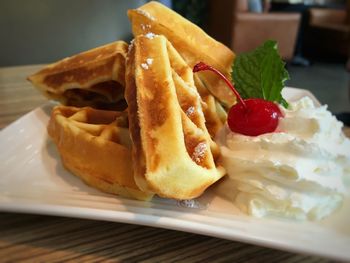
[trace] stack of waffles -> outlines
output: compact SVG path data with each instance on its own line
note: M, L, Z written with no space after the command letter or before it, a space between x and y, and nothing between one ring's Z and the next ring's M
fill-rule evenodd
M48 133L56 145L66 168L90 185L103 191L126 197L142 200L150 200L154 194L164 197L182 200L198 197L211 185L220 179L225 173L224 169L217 164L219 150L213 139L226 120L225 106L233 105L235 99L216 77L210 73L192 74L192 68L199 60L213 65L229 77L234 54L226 47L205 34L202 30L171 10L156 2L150 2L139 8L128 12L135 38L129 46L121 40L62 60L50 65L28 78L43 94L52 99L58 100L63 104L53 109L48 127Z

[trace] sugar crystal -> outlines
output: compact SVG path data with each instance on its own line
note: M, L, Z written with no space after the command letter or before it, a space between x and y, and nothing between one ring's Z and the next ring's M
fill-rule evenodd
M146 70L150 69L149 68L148 64L146 63L141 63L141 67Z
M147 57L146 62L149 66L152 65L153 61L153 59L152 58L148 58Z
M156 35L154 33L150 32L146 34L145 37L147 37L149 39L153 39Z
M190 106L186 111L186 115L189 117L194 113L195 109L195 107L194 106Z
M206 151L207 151L207 144L204 142L199 143L197 146L196 146L192 155L192 158L196 163L200 163L204 156Z

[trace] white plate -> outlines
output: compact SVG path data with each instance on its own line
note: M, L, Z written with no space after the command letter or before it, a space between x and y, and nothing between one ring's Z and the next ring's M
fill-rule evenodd
M0 211L32 213L121 222L178 230L255 244L290 251L307 253L342 260L350 260L350 203L348 199L341 209L325 220L320 222L300 222L272 219L260 219L247 216L239 212L232 204L216 196L210 188L203 196L192 202L178 202L171 200L156 198L150 202L144 202L126 199L102 193L84 184L76 177L63 168L54 144L47 138L46 127L53 104L49 103L34 110L4 129L0 133ZM283 95L289 100L294 100L306 95L317 101L311 93L305 90L286 88Z

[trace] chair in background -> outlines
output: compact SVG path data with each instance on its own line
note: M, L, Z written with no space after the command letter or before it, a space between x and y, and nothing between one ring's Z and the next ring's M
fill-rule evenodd
M289 61L293 58L300 18L300 14L296 13L269 13L271 12L256 13L250 12L248 6L248 0L223 0L217 1L211 0L209 3L208 33L215 38L228 46L237 54L254 49L268 39L276 40L278 43L279 51L283 59Z
M307 36L307 44L310 50L314 50L319 54L325 53L328 55L339 55L344 56L348 59L347 66L350 73L350 1L347 1L347 7L342 9L324 8L311 8L309 11L309 26Z

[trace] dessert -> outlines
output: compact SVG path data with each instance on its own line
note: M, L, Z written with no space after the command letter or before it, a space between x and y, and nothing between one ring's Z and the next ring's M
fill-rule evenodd
M209 70L214 72L224 79L237 97L239 102L229 110L227 126L221 130L216 140L221 150L221 163L227 171L228 175L217 188L218 193L234 202L241 210L249 214L260 217L269 215L299 219L319 220L335 211L340 206L347 189L344 182L350 178L350 140L345 138L341 131L342 125L330 112L326 110L326 106L320 107L315 107L311 99L307 97L292 103L286 108L276 104L264 98L243 99L233 86L220 72L204 63L198 63L193 71ZM260 48L247 56L254 57L254 65L259 61L272 60L272 64L278 64L273 57L276 52L274 42L267 42ZM278 81L272 81L270 89L265 88L261 95L269 94L270 98L279 98L284 105L288 105L281 95L272 90L283 84L285 73L282 69L279 82L277 76L272 77ZM251 81L248 85L247 92L260 93L251 89ZM270 77L261 73L260 77L266 81ZM244 72L245 77L249 80L249 72ZM245 84L238 82L243 90ZM266 73L269 69L264 68Z
M125 109L124 92L125 80L125 58L128 46L124 41L118 41L69 57L47 66L35 74L27 78L32 84L48 98L60 101L62 104L81 107L86 106L91 106L95 108L108 109Z
M88 107L80 108L65 106L58 106L53 109L48 127L48 133L55 143L57 147L61 157L63 165L69 170L82 179L88 184L102 191L140 200L150 200L153 194L145 193L139 189L135 183L133 175L133 168L131 160L131 143L128 128L127 112L122 112L98 110Z
M316 107L310 98L305 97L297 101L291 103L288 109L280 107L284 118L280 119L276 132L268 133L253 137L232 132L226 127L219 133L217 141L220 145L222 165L227 169L228 175L218 189L218 193L233 201L241 210L249 214L260 217L269 215L306 220L319 220L332 213L340 206L347 191L346 180L350 179L350 140L345 137L341 130L342 124L326 110L326 106Z
M128 12L135 38L129 46L121 40L65 59L48 66L28 79L49 98L57 99L64 104L78 107L59 106L53 110L48 128L49 133L59 150L64 166L90 185L103 191L141 200L150 200L154 194L164 197L184 200L198 197L211 185L223 177L226 169L228 174L216 187L217 194L231 200L243 211L255 216L271 215L292 218L318 220L328 215L339 207L347 190L346 180L350 181L349 154L350 142L341 134L341 124L323 107L315 107L307 97L290 104L280 95L285 81L289 77L280 58L275 41L268 41L255 51L235 57L233 52L207 35L201 29L169 9L156 2L150 2L139 8ZM128 106L126 111L102 111L95 108L118 109ZM201 72L209 70L219 74L221 79L211 72ZM230 74L234 58L232 76ZM235 87L229 82L233 79ZM226 87L225 83L229 85L232 91Z
M205 125L205 121L201 106L200 97L194 84L192 71L172 45L163 35L144 36L139 34L135 39L128 53L126 65L126 98L128 105L129 125L133 146L133 160L136 183L143 191L152 192L164 197L179 199L189 199L199 196L208 187L224 175L223 167L217 167L215 162L219 153L216 145L211 139Z

